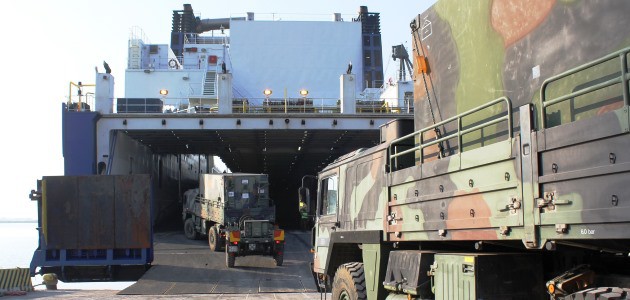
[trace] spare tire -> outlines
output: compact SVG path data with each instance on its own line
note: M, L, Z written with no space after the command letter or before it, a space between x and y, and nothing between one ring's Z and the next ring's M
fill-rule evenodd
M248 220L253 220L254 218L250 215L244 215L240 217L239 222L239 228L240 230L244 230L244 222Z

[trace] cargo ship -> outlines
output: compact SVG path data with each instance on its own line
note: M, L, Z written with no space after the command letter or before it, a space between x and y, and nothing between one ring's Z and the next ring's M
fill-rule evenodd
M44 176L30 197L38 202L39 247L33 254L31 274L54 272L67 281L134 280L141 276L154 260L154 233L162 229L182 229L182 201L184 192L198 185L200 175L219 172L243 172L269 175L269 193L276 206L276 225L289 229L299 228L298 189L304 176L316 174L322 167L354 149L379 144L383 138L379 128L394 118L412 119L413 113L413 86L403 75L395 81L384 81L380 24L380 15L361 6L357 15L349 17L334 12L325 20L309 21L259 20L254 12L220 19L202 19L196 16L191 5L185 4L182 9L173 11L170 44L151 44L140 28L132 28L129 39L124 98L114 95L115 77L106 61L96 72L93 82L70 82L68 102L62 104L64 176ZM403 46L398 46L395 58L411 72L409 59Z

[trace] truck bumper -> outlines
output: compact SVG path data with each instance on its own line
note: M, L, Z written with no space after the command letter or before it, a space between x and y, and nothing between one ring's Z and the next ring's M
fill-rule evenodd
M284 248L284 242L276 243L273 241L260 242L256 241L241 240L238 244L234 244L228 245L227 252L230 254L234 254L237 256L260 255L271 256L275 255L278 251L282 252Z

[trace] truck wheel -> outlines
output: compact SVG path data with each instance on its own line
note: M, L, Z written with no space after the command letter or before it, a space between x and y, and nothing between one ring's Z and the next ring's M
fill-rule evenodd
M209 245L211 251L219 252L220 250L220 246L218 245L219 241L219 237L215 227L211 227L209 231L208 237Z
M235 266L235 262L236 256L233 254L228 253L226 248L226 266L229 268L233 268Z
M563 299L568 300L583 300L587 299L600 300L608 299L625 300L630 299L630 289L626 288L612 287L600 287L598 288L592 288L577 292L568 296Z
M277 254L276 252L273 257L275 261L277 267L278 266L282 266L283 262L283 253Z
M198 232L197 232L195 228L193 219L191 218L187 218L184 224L184 231L186 238L193 240L195 240L199 238Z
M337 270L334 277L332 293L332 299L336 300L357 299L367 299L363 263L353 262L341 265Z
M219 249L215 251L220 251L225 249L226 244L226 240L225 237L221 237L221 236L218 232L217 235L217 248Z

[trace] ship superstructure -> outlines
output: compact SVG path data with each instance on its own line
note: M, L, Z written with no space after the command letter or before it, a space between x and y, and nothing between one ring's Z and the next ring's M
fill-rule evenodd
M185 110L191 112L208 111L217 112L221 92L236 103L245 103L250 106L260 106L266 101L271 103L287 99L288 103L295 104L303 100L314 106L335 107L339 98L339 75L347 71L348 66L352 64L352 74L355 74L354 91L359 94L366 85L363 69L364 56L363 33L365 26L359 17L344 21L340 14L331 14L330 20L304 21L255 20L255 13L247 13L247 17L238 17L219 19L195 19L191 6L185 5L183 11L174 11L171 45L148 43L140 30L134 30L130 38L128 67L125 73L125 98L159 98L167 110L179 112ZM231 87L219 88L219 74L232 74ZM369 87L382 84L382 63L379 83L369 80ZM168 90L168 95L159 95L160 90ZM274 91L271 95L264 95L263 90ZM221 113L231 113L228 106ZM376 26L371 18L370 28ZM380 49L380 31L377 40ZM308 95L299 94L307 89Z

